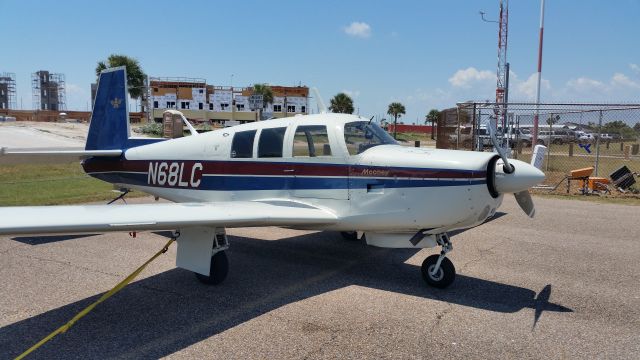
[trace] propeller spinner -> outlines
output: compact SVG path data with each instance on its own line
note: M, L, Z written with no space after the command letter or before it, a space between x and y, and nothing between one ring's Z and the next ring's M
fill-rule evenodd
M487 127L493 145L502 161L502 165L501 170L498 165L500 161L495 162L494 179L495 190L500 193L513 193L517 202L524 212L530 217L534 217L535 213L535 208L530 194L528 189L540 183L546 176L539 168L542 162L540 161L546 151L546 147L539 145L535 146L531 164L526 163L518 160L509 160L506 153L505 149L501 147L497 139L495 126L490 120Z

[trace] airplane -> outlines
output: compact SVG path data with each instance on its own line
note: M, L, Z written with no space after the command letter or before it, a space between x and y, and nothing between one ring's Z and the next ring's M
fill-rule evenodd
M115 231L176 230L177 244L176 266L194 272L201 282L215 285L223 282L229 270L227 228L277 226L296 229L339 231L348 237L364 239L368 245L391 248L441 248L440 253L426 257L421 266L421 275L428 285L444 289L454 281L456 272L447 255L453 248L447 232L478 226L495 214L506 193L513 193L527 216L534 217L535 209L528 189L542 181L546 175L536 165L542 156L533 156L532 164L508 158L503 150L497 147L498 153L416 148L401 145L371 120L351 114L322 113L249 123L198 134L178 110L166 110L164 116L183 120L192 136L171 139L131 137L127 100L126 68L118 67L105 70L100 74L85 150L30 151L5 149L0 150L0 162L80 159L84 170L88 175L121 188L141 191L171 202L152 204L0 207L0 234L85 233ZM491 133L496 145L495 128Z

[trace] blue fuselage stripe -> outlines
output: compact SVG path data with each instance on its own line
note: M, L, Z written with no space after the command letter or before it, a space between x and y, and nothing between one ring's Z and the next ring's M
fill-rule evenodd
M385 188L413 188L459 186L464 186L486 184L486 179L408 179L341 177L305 177L283 176L203 176L197 190L234 191L259 190L323 190L346 189L365 189L369 186L374 185L381 186ZM179 188L181 186L171 186L167 184L149 184L148 174L115 172L97 173L90 174L101 180L109 182L142 186L149 186ZM186 186L182 188L191 188Z

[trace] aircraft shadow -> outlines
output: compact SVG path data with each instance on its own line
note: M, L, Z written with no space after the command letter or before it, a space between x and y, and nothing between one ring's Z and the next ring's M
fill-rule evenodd
M42 245L57 242L77 239L101 235L96 233L97 234L88 234L50 235L26 236L13 237L12 240L20 242L29 245Z
M535 309L536 322L543 311L572 311L562 306L548 303L550 286L537 299L534 291L520 287L459 275L452 286L444 290L429 288L422 281L418 267L403 263L418 251L407 249L384 249L369 247L360 242L344 241L338 233L320 232L286 239L270 241L230 236L230 272L226 282L219 286L201 285L189 271L175 269L135 282L99 306L65 333L58 336L32 354L32 358L56 358L60 356L79 358L156 358L168 355L193 344L286 305L348 286L356 285L503 313L513 313L525 308ZM0 328L0 358L12 358L63 324L102 294L91 297Z

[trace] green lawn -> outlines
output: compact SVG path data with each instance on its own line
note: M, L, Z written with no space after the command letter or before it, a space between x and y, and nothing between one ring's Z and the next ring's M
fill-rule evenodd
M86 176L78 162L68 164L42 165L22 165L0 166L0 206L33 205L51 205L81 203L96 201L107 201L119 195L113 191L112 185ZM143 196L146 194L139 192L135 192L126 196Z

